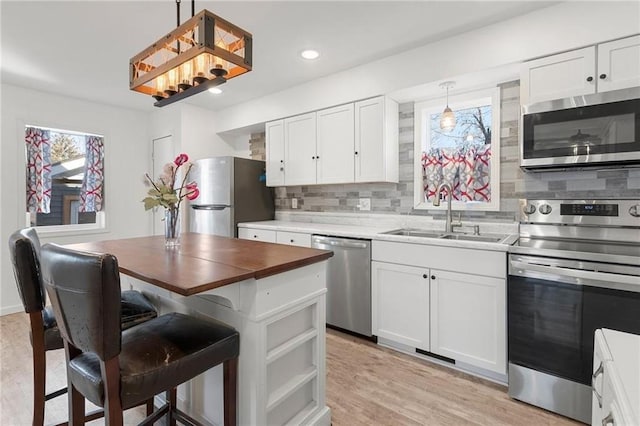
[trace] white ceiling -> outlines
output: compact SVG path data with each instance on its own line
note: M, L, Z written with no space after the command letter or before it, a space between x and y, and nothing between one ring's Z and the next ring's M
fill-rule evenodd
M557 2L523 1L274 1L196 1L196 12L205 8L243 28L253 34L253 71L231 80L221 87L224 91L222 95L200 94L183 101L214 110L224 108L409 49L548 6ZM153 110L153 98L128 90L128 64L130 58L173 29L176 25L175 0L118 1L13 1L1 0L1 77L3 82L103 103L139 109ZM307 47L321 51L321 57L314 62L304 61L298 53ZM182 22L190 16L191 1L182 0Z

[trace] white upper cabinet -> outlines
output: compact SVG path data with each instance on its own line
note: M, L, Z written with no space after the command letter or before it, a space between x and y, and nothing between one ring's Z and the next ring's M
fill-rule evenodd
M398 104L385 96L347 104L289 118L266 123L267 186L282 186L363 182L398 182Z
M544 101L640 86L640 36L630 37L538 59L524 63L521 68L521 104L525 105Z
M382 96L376 98L355 102L355 182L398 182L398 103Z
M316 113L315 112L284 119L284 127L285 141L284 145L285 179L285 185L298 185L311 184L316 182Z
M598 45L598 92L622 89L631 87L640 86L640 35Z
M265 128L266 138L266 168L267 186L281 186L285 184L284 146L285 142L284 133L284 120L278 120L266 124Z
M595 46L572 51L539 59L524 63L521 69L521 104L525 105L550 100L596 93L595 62Z
M317 149L316 153L317 167L317 184L327 184L353 182L354 178L354 103L323 110L317 112Z

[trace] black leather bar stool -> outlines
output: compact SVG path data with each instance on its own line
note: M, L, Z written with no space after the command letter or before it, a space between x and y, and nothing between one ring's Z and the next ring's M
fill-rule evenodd
M177 313L164 315L122 332L117 318L121 309L119 301L120 283L117 260L113 255L80 252L52 244L42 246L42 262L44 283L56 314L64 341L67 360L70 398L70 425L82 424L84 398L104 408L106 423L111 426L122 426L122 411L137 405L162 392L167 392L167 403L141 424L150 424L167 414L167 424L173 425L178 420L186 424L198 424L195 420L176 408L176 387L220 363L224 364L224 425L236 425L237 367L239 348L239 334L232 327L214 320L205 320Z
M34 390L33 426L43 425L45 402L67 392L67 387L46 395L46 351L54 350L63 348L63 342L52 308L45 306L46 297L41 275L40 254L40 241L34 228L27 228L15 232L10 236L9 244L16 281L25 312L29 314L33 362ZM122 329L127 329L150 319L157 317L157 312L153 306L139 291L124 291L120 296ZM97 418L102 416L102 411L89 414L89 418Z

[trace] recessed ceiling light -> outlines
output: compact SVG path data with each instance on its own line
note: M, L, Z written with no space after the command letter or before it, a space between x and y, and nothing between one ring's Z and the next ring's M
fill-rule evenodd
M212 87L208 89L209 92L213 94L221 94L222 92L223 91L219 88L215 87Z
M319 53L318 51L314 50L303 50L300 55L305 59L312 60L318 58L320 54Z

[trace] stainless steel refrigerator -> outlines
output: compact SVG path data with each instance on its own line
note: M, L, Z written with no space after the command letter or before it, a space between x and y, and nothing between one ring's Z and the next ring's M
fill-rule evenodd
M191 232L204 233L230 237L237 237L237 223L252 221L270 220L274 218L274 202L272 190L266 186L265 177L265 162L261 161L227 156L196 160L190 174L190 179L197 182L200 193L198 198L190 203L189 227Z

